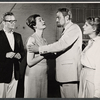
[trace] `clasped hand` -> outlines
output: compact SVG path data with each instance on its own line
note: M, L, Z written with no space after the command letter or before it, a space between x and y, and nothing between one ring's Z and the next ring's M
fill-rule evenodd
M14 58L19 59L21 59L21 57L20 53L16 53L14 57Z
M21 55L19 53L9 52L7 53L6 54L6 58L12 58L21 59Z

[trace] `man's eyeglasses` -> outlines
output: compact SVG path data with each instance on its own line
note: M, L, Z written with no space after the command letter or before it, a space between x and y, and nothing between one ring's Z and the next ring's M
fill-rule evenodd
M14 21L14 23L18 21L16 20L3 20L6 22L13 23Z

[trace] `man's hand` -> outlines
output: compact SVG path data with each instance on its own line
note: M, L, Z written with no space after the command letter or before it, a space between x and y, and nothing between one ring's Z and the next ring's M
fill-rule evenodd
M39 47L36 45L29 45L28 44L27 49L30 53L34 53L32 52L37 53L39 52Z
M6 58L13 58L15 54L14 52L10 52L6 53Z
M18 54L15 54L14 58L19 59L21 59L21 57L20 53L16 53Z

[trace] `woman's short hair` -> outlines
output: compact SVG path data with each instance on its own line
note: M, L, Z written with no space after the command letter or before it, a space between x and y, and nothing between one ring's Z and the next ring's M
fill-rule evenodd
M41 16L39 14L35 14L30 16L26 19L26 23L29 27L35 31L34 25L35 27L36 24L36 18Z
M96 27L96 35L100 34L100 17L88 17L86 20L88 23L89 24L94 27Z

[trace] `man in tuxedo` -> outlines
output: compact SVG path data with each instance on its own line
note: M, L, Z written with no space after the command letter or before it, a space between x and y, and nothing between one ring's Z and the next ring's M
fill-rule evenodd
M20 77L19 74L20 76L19 67L20 63L24 55L24 49L21 35L18 33L14 32L15 24L16 24L16 20L14 14L12 12L8 12L4 14L2 20L3 28L4 29L0 30L0 98L15 98L16 94L17 85L19 77Z
M43 54L52 53L57 53L58 55L58 57L56 59L56 79L60 84L61 97L64 98L77 98L78 96L78 79L80 74L81 66L80 61L80 57L82 46L82 34L81 30L78 25L74 23L71 21L72 17L72 13L71 13L70 9L66 8L59 8L56 15L57 16L56 19L57 25L58 27L62 27L64 30L61 35L61 37L57 42L44 46L38 47L35 45L30 45L28 46L28 50L31 52L38 52L43 55Z

